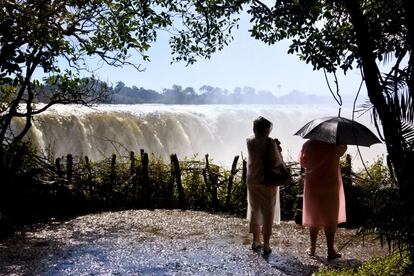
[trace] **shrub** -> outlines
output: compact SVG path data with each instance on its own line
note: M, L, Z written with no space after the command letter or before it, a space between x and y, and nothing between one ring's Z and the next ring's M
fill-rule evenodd
M375 258L371 260L365 262L361 265L357 267L345 268L338 269L327 267L322 268L320 271L315 273L314 275L321 276L338 276L355 275L366 276L387 275L398 276L407 275L407 271L409 264L407 261L407 254L404 254L403 258L401 258L400 254L393 254L383 258Z

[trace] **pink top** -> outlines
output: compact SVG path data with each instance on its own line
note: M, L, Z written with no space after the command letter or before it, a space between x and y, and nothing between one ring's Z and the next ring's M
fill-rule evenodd
M340 175L339 161L340 157L344 154L347 148L345 145L336 145L314 140L308 140L303 146L300 155L300 165L306 169L303 202L303 225L311 227L336 227L338 223L346 222L345 198L341 174Z

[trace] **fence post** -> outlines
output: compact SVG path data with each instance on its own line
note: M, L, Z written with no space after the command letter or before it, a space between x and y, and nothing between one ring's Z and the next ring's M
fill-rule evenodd
M175 174L175 178L177 186L178 193L179 199L179 205L181 209L185 209L186 205L186 202L184 190L182 185L181 176L181 172L178 159L176 154L172 154L171 157L171 161L173 165Z
M294 215L294 219L295 223L301 225L302 223L303 204L303 191L302 189L302 193L297 195L296 204L296 209ZM299 183L300 187L304 187L304 180L305 168L301 167L300 170L300 174Z
M88 156L83 157L85 158L86 167L88 174L88 184L89 194L90 198L92 198L93 192L92 176L90 160L89 160Z
M138 190L138 184L140 180L140 170L139 166L136 166L135 171L135 178L134 176L132 191L133 189L133 204L135 207L139 205L137 204ZM142 162L142 155L141 157L141 164Z
M203 168L202 174L204 181L205 182L201 185L200 202L200 206L201 210L205 210L205 184L206 180L205 171Z
M111 164L110 181L112 187L111 188L115 186L116 184L116 155L114 154L112 155Z
M208 183L208 179L207 172L209 168L208 155L208 154L205 155L206 163L206 164L202 171L202 175L203 177L204 183L202 187L202 204L203 210L205 206L204 193L205 189L208 189L209 185Z
M226 203L225 207L228 212L230 210L231 196L231 192L233 184L233 180L235 175L237 172L237 163L239 158L238 154L237 156L235 156L233 161L229 178L228 186L227 188Z
M242 196L245 201L246 207L247 205L247 163L246 159L243 159L242 164L242 192L243 190Z
M130 176L132 176L135 172L135 158L134 153L132 150L130 153Z
M243 159L242 168L242 182L244 187L247 188L247 163L246 159Z
M172 160L172 154L170 157L171 162L170 163L170 175L168 184L166 192L166 207L169 208L173 208L174 204L174 191L175 173L175 169Z
M144 189L144 191L145 203L146 207L151 208L152 206L152 190L150 185L149 176L149 160L148 153L144 152L143 148L142 150L141 148L141 158L142 172L142 176L141 181L142 179L142 185Z
M213 206L215 209L219 209L220 205L217 194L218 178L218 176L210 171L211 169L210 170L209 158L208 160L209 155L207 153L205 156L206 163L205 170L203 170L203 174L204 180L207 186L207 188L210 192L212 199Z
M61 158L56 158L56 162L55 160L56 165L56 169L58 177L61 178L63 177L63 174L61 166Z
M73 171L73 158L71 154L68 154L67 157L67 179L70 183L72 181Z

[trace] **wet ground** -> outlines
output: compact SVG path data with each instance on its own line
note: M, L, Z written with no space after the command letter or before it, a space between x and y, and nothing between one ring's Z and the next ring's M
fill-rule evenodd
M305 252L308 244L308 233L303 227L291 222L284 222L279 226L275 226L271 244L274 251L268 257L259 252L254 252L250 249L251 239L247 232L247 220L226 215L192 211L166 210L131 210L87 215L70 220L37 225L19 233L11 239L0 242L0 275L7 275L310 275L323 266L343 267L356 265L372 257L386 254L385 248L381 248L378 242L368 238L354 237L354 230L338 229L337 244L343 255L340 260L326 261L325 239L321 233L318 241L321 245L317 250L317 256L312 258L307 256Z

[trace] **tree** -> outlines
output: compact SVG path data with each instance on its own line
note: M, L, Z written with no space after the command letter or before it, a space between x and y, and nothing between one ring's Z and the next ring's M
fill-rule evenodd
M87 105L103 99L107 96L105 86L95 80L87 64L87 57L97 57L104 63L114 66L132 65L139 70L143 68L127 60L132 50L138 52L144 61L148 59L145 53L156 38L155 30L170 23L169 15L162 16L149 12L146 1L108 1L104 0L84 1L45 1L41 0L11 1L0 1L1 18L0 16L0 105L0 157L4 156L3 151L5 147L19 142L31 127L32 118L55 104L65 104L74 103ZM44 90L44 86L55 88L44 105L34 105L37 96ZM25 118L25 126L16 133L11 131L12 121L16 117ZM42 84L33 80L34 70L41 70L50 75ZM65 60L68 68L64 70L57 66L59 60ZM87 77L80 77L81 71L86 71Z
M234 26L234 21L229 19L232 8L215 12L216 19L210 19L200 13L199 6L192 1L136 0L108 0L76 1L70 0L56 1L32 0L12 1L6 0L0 2L1 15L0 22L0 103L0 150L4 151L4 146L18 143L30 129L33 116L39 114L55 104L64 104L75 103L87 105L105 97L105 87L96 88L97 84L87 65L87 58L96 56L104 63L114 66L130 65L139 70L143 69L138 63L149 58L145 53L155 41L159 30L175 32L170 44L176 55L175 60L183 60L190 63L194 62L196 56L210 57L211 53L223 47L230 39L229 33L223 31ZM54 93L49 97L49 101L43 106L34 106L36 94L41 93L42 85L32 79L35 70L42 70L51 77L44 80L46 85L55 87ZM25 118L25 126L17 134L11 131L12 120L16 117ZM142 59L134 62L128 60L132 51L138 52ZM196 30L190 29L197 21L204 22L204 27ZM58 67L58 60L65 60L68 68L64 70ZM196 43L203 46L188 49L187 45ZM79 77L82 71L90 73L86 78ZM179 21L178 27L172 27L177 17ZM206 35L203 31L205 26L208 30ZM197 16L191 12L196 10Z
M166 89L168 88L163 89L163 96L165 103L172 104L181 104L184 102L184 98L185 96L183 92L182 86L174 84L172 88Z

